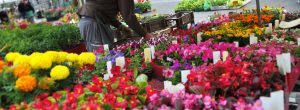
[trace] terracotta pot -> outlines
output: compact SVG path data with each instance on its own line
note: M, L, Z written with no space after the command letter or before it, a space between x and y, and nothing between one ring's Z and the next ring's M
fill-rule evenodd
M72 48L66 49L62 51L64 51L70 53L75 53L79 54L83 52L86 52L87 50L85 45L82 41L82 43L78 44Z
M167 68L165 66L161 66L156 64L157 63L151 62L150 65L152 68L152 73L150 77L152 77L161 81L163 81L163 79L164 79L162 74L164 69Z

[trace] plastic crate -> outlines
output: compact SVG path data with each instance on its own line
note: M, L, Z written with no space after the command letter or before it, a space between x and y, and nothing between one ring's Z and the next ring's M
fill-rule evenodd
M161 19L157 20L148 22L142 23L142 25L147 32L153 32L167 28L169 26L165 19Z
M169 24L171 24L171 27L175 27L179 28L186 25L190 23L192 24L195 23L194 20L194 13L191 11L179 11L175 13L175 14L168 17L166 19Z

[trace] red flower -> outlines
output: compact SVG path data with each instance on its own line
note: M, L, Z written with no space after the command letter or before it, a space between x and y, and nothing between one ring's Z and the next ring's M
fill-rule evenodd
M9 108L9 110L17 110L17 109L16 105L11 105Z
M125 94L127 95L131 94L132 95L136 95L138 91L138 87L134 86L129 86L125 88Z
M117 102L116 104L116 108L121 108L125 109L127 107L128 103L125 99L123 102Z
M127 83L128 80L129 82L129 77L128 77L122 76L124 77L120 77L120 83Z
M97 101L97 97L93 96L90 96L87 98L88 102L91 102L89 103Z
M116 66L112 68L111 71L112 74L117 77L120 76L121 72L120 74L121 71L121 67L120 66Z
M137 105L137 98L134 96L132 96L130 100L130 104L131 108L135 108Z
M150 96L154 94L155 94L155 90L150 86L147 86L146 88L146 92L148 96Z
M50 95L47 93L43 93L39 95L36 97L36 99L41 100L42 100L48 97Z
M126 77L131 78L133 78L134 74L133 70L129 70L125 72L126 76Z
M74 94L75 92L78 96L79 95L83 94L84 91L84 87L80 84L78 84L74 86Z
M283 85L279 83L274 83L274 86L276 90L282 90L283 89Z
M124 68L125 68L130 65L131 65L131 61L132 63L131 58L125 58L125 63Z
M73 93L69 93L67 96L66 104L68 105L76 102L77 100L77 98L75 94Z
M219 80L220 86L223 88L229 87L231 83L230 81L230 77L229 73L226 73L222 74L222 75Z
M92 83L93 81L94 85L101 86L101 88L103 84L102 80L99 80L99 76L97 75L93 75L92 79Z
M101 93L102 91L101 86L95 85L96 84L92 84L88 85L89 90L92 92L97 93Z
M270 87L269 84L267 84L265 80L262 80L261 83L261 87L265 90L269 88Z
M105 94L104 98L103 99L103 103L113 105L115 104L117 96L116 98L115 94Z
M59 100L62 95L58 93L54 92L52 95L52 96L55 100Z

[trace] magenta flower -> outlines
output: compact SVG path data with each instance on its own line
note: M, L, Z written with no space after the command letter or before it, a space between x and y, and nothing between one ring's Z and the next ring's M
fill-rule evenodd
M163 71L163 76L167 78L170 78L174 76L174 71L170 69L167 69Z

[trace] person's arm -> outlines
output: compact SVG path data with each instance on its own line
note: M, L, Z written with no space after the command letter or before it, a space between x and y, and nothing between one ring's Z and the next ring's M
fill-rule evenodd
M33 12L34 14L35 11L31 3L29 3L29 6L30 8Z
M18 6L18 10L19 12L23 12L21 2Z
M134 8L134 0L118 0L118 4L120 12L124 20L129 26L132 29L138 34L143 37L146 36L147 33L140 24L137 19L135 15Z

